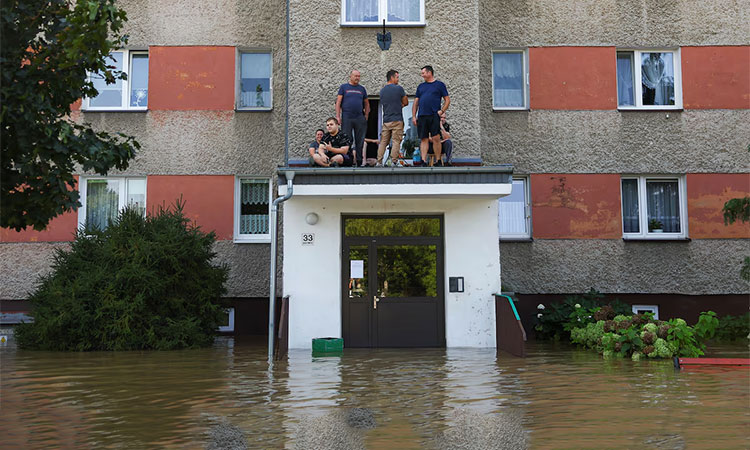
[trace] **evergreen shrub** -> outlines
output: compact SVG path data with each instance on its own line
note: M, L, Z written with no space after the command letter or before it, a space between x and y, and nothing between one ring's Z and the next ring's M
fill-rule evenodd
M104 230L79 230L69 251L60 250L55 254L52 273L43 277L30 298L34 322L20 324L15 331L19 347L33 349L74 351L155 349L160 350L206 346L212 343L223 314L219 301L225 290L224 284L228 276L227 265L213 266L215 234L203 232L182 214L184 203L178 200L173 207L163 208L145 217L140 209L127 208Z

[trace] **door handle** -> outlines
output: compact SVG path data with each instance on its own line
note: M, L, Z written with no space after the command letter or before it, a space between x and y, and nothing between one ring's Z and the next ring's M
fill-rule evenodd
M377 309L377 304L380 300L377 296L373 296L373 309Z

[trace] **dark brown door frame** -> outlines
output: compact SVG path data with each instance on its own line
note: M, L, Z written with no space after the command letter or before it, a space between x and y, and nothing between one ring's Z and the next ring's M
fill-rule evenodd
M367 296L364 301L368 304L368 331L370 347L377 347L378 340L377 331L377 317L374 313L372 305L373 296L377 295L377 245L435 245L437 253L436 269L437 283L437 300L425 299L425 302L437 301L437 319L438 347L445 347L445 302L444 253L444 215L430 214L341 214L341 259L342 263L341 306L342 333L345 347L349 330L349 302L353 301L348 297L349 269L349 250L351 246L368 246L368 289ZM346 218L370 218L374 219L393 218L434 218L439 220L440 226L440 235L436 237L418 236L368 236L346 237L345 232L345 222Z

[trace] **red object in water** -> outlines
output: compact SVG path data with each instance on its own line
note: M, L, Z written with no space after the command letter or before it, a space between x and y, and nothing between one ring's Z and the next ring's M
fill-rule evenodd
M750 366L750 359L744 358L675 358L675 364L678 368L682 366Z

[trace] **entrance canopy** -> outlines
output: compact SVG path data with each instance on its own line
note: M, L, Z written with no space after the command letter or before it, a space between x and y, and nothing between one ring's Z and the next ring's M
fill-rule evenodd
M495 293L501 291L497 199L512 192L512 165L490 167L408 168L279 168L279 195L287 194L286 173L293 170L293 195L283 205L283 295L289 295L289 348L310 348L313 338L344 337L344 347L492 347L496 346Z
M286 172L294 171L294 196L379 197L480 197L497 198L511 194L513 165L497 165L499 166L429 168L425 167L345 168L279 168L279 196L286 193Z

